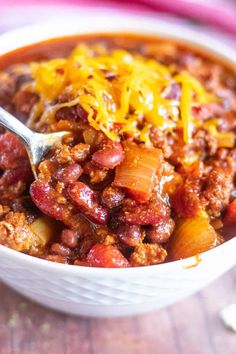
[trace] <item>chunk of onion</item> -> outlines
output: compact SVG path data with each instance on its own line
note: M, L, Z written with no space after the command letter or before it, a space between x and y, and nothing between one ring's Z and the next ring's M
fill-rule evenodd
M170 247L169 254L172 260L176 260L185 258L193 256L211 249L215 247L220 244L220 238L210 223L208 217L204 215L200 215L195 217L180 220L177 224L176 229L170 241Z
M116 168L116 172L115 176L114 185L118 187L124 188L128 191L129 195L135 199L140 202L145 202L149 200L154 187L156 182L155 178L158 170L161 174L163 160L163 156L161 150L154 148L147 147L143 145L138 145L134 143L127 141L123 145L125 154L123 162Z
M40 245L41 246L45 246L52 238L55 232L55 223L53 220L46 216L42 216L34 221L30 226L30 228L36 236L38 238L38 242Z

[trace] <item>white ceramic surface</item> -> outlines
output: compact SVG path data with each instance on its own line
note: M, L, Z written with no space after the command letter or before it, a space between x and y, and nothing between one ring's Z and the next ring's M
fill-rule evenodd
M236 264L236 237L215 249L201 254L201 262L195 267L187 267L196 263L195 257L184 260L159 265L140 268L116 269L109 269L80 267L57 264L31 257L0 246L0 279L20 293L33 300L56 310L75 315L102 317L133 315L172 304L199 290L228 270ZM231 48L182 26L172 25L149 18L133 16L110 16L92 15L78 18L78 22L73 22L49 24L19 29L0 36L0 55L14 49L49 38L79 33L98 32L131 32L148 33L161 36L170 37L190 42L215 55L222 58L232 65L236 66L236 54Z

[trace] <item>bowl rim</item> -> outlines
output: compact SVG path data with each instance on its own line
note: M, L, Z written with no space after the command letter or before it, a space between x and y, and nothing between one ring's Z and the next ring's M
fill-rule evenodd
M224 44L209 36L189 27L185 24L174 24L145 15L111 13L107 16L101 13L95 14L87 14L83 14L83 18L79 18L79 23L74 21L43 23L35 25L26 26L4 33L0 35L0 56L19 48L24 47L50 39L80 34L105 33L138 34L176 40L187 45L194 47L207 54L212 55L225 62L236 70L236 49L232 49L228 44ZM1 245L0 246L0 253L10 258L14 258L19 261L38 268L44 268L54 272L62 271L72 273L87 273L95 275L107 275L113 272L117 275L123 274L130 275L156 271L164 268L168 270L176 267L188 270L187 265L196 263L196 256L190 257L183 259L155 265L140 267L133 267L125 268L104 268L81 266L77 266L57 263L24 254ZM209 255L217 254L219 252L223 252L224 248L231 247L236 244L236 236L228 241L217 247L199 254L202 260L207 260Z

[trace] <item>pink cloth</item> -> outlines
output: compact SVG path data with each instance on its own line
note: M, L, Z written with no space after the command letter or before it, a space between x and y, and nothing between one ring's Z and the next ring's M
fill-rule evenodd
M132 0L75 0L4 0L0 0L0 5L15 6L20 5L24 6L29 5L67 5L76 6L74 5L87 6L85 7L91 6L119 8L134 10L148 10L163 11L190 17L198 21L216 25L223 29L236 35L236 3L232 0Z
M0 0L0 30L14 27L14 19L16 26L20 24L20 18L27 20L29 13L33 15L34 19L37 19L37 13L26 11L29 6L32 8L36 6L40 7L56 5L71 7L78 6L86 8L109 8L135 12L146 11L160 14L161 12L170 13L173 15L179 15L194 19L201 23L216 25L219 29L235 35L236 35L236 1L230 0L128 0L130 1L124 0ZM25 10L23 11L13 12L17 7L21 7ZM4 9L10 9L13 11L8 11L4 16Z

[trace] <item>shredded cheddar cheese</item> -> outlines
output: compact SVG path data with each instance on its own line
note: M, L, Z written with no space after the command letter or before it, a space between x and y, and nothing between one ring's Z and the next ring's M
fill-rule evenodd
M41 98L37 107L44 107L44 114L40 117L41 122L49 118L51 123L58 108L79 103L88 114L88 120L90 125L97 130L101 130L110 140L119 140L122 134L137 138L148 145L150 127L154 126L171 130L178 126L183 128L183 134L185 143L191 142L192 132L194 122L192 116L192 104L205 104L217 99L208 93L198 80L186 72L182 72L177 75L172 74L171 68L163 65L152 59L136 54L132 54L124 50L110 50L97 45L92 46L78 45L67 59L61 58L39 63L32 63L31 68L33 77L35 81L35 89ZM181 100L168 98L166 94L173 84L179 85L181 92ZM60 103L63 95L67 97L66 103ZM39 108L34 113L39 114ZM32 122L36 117L31 117Z
M217 130L215 125L210 125L209 124L208 129L215 138L217 139L218 143L218 147L231 148L233 148L235 143L235 134L232 132L220 132Z

